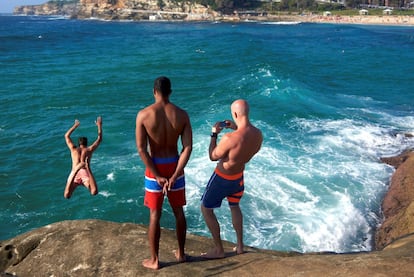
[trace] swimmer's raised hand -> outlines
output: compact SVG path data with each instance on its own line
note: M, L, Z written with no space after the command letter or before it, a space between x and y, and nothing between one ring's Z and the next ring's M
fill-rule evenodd
M95 121L95 124L99 126L100 125L102 125L102 117L100 116L99 115Z

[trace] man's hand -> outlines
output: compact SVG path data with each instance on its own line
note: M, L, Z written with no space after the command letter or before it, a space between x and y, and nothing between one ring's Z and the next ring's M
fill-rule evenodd
M220 126L220 123L222 122L219 121L215 123L212 128L211 132L214 133L218 134L222 131L223 127Z
M167 188L168 186L168 191L170 191L172 187L173 187L175 183L177 178L175 174L174 175L170 177L168 181L168 185Z
M156 180L159 185L163 188L163 193L166 194L167 194L168 190L168 179L164 178L166 177L162 177L158 176L160 177L156 177Z
M95 122L96 125L98 126L102 126L102 117L100 116L98 116Z
M75 119L74 126L76 128L80 125L80 121L77 119Z

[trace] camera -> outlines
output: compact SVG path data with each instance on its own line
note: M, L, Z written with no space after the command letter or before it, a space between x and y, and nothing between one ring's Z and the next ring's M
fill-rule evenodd
M228 124L225 120L223 122L222 120L219 124L220 127L222 128L230 126L229 122Z

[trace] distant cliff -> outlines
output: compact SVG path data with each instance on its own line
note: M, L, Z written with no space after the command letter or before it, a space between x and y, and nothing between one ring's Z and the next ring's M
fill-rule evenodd
M76 15L80 6L78 3L70 3L61 5L53 2L37 5L15 6L13 14L18 15L53 15L72 16Z
M15 7L14 14L35 15L59 15L82 19L89 18L96 18L106 20L213 20L218 14L205 6L187 1L182 2L166 0L114 0L110 1L106 0L79 0L78 3L71 2L67 3L50 1L41 5L21 6Z

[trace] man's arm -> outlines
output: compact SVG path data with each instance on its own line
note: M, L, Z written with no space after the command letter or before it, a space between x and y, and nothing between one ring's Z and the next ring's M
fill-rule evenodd
M168 190L173 186L180 173L183 171L189 160L192 150L193 139L192 138L192 129L188 114L186 112L185 115L185 125L183 131L181 135L182 150L180 154L179 158L174 174L170 177L168 185Z
M75 146L70 137L70 136L72 133L80 124L79 120L76 119L72 127L71 126L65 134L65 140L67 145L69 149L73 149Z
M209 157L211 161L216 161L221 159L227 155L228 149L228 143L229 139L226 134L222 137L219 143L217 144L218 135L221 131L223 129L219 127L219 123L216 123L212 128L211 138L209 148Z
M145 111L140 111L137 116L136 121L136 131L135 129L136 137L136 145L138 153L145 166L152 172L160 186L164 186L168 181L168 180L160 175L154 164L148 151L148 135L144 125L143 120L145 116Z
M90 150L93 151L98 147L102 140L102 118L99 116L95 122L98 128L98 133L97 138L94 142L90 147Z

